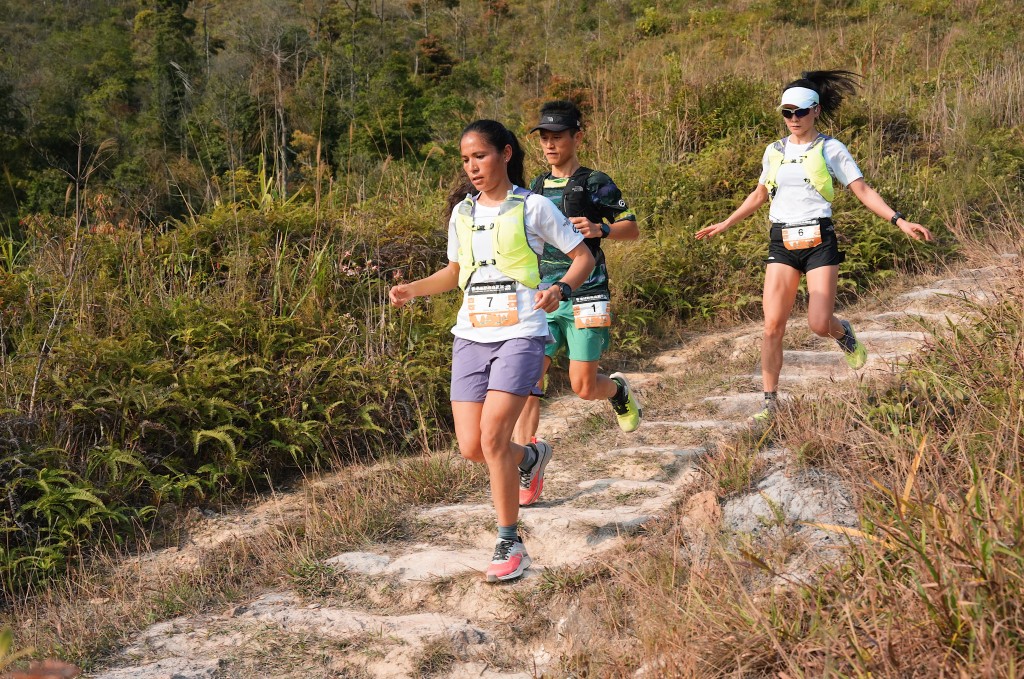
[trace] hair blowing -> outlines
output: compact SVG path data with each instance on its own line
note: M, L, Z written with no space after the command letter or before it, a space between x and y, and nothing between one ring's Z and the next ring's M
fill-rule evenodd
M506 146L510 146L513 152L507 166L508 179L514 184L525 188L524 163L525 154L516 136L499 122L487 119L480 119L471 123L464 128L460 139L471 133L475 133L481 136L491 146L500 152ZM447 202L446 221L456 206L463 200L467 193L471 193L474 188L463 173L461 179L449 195Z
M848 70L824 70L822 71L807 71L802 73L800 78L786 85L783 90L793 87L802 87L814 90L819 96L822 117L829 119L846 97L854 94L858 86L859 75Z

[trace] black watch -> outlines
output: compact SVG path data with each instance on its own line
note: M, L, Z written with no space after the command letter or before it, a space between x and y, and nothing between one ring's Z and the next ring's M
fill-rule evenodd
M572 289L565 281L559 281L553 284L560 290L561 296L563 301L571 299Z
M893 225L897 225L897 221L902 218L906 218L903 214L898 211L897 210L891 218L890 221Z
M601 238L609 238L611 230L608 224L602 222L600 224L601 234Z

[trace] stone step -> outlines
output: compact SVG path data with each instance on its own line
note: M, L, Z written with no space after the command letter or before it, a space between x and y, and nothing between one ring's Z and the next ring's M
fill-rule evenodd
M560 397L552 404L545 404L538 426L537 437L552 442L557 442L585 422L586 418L594 416L604 417L611 424L615 424L615 414L607 400L586 401L574 395ZM651 389L651 380L635 380L630 377L630 384L642 406L646 390Z
M716 415L725 418L745 418L761 410L764 403L764 391L719 396L705 397L702 401L710 407ZM789 398L789 394L782 391L779 395L779 400L785 400Z
M928 332L917 331L874 330L856 331L857 338L871 351L873 347L884 347L890 350L894 347L916 347L924 343L931 336Z
M343 643L364 639L374 639L374 652L367 655L362 669L371 677L411 677L419 674L413 662L414 655L430 638L446 638L460 655L483 651L493 643L490 633L460 618L434 612L390 616L374 614L354 609L308 604L289 591L263 595L248 604L236 607L226 616L205 616L198 618L180 618L151 626L125 651L126 655L147 659L130 667L117 668L95 676L99 679L136 679L207 678L242 675L230 672L230 659L242 650L266 646L266 641L283 637L314 635L316 639Z
M868 316L869 319L879 323L905 322L922 323L929 325L937 325L940 329L944 329L948 323L959 324L971 318L971 314L966 314L947 311L930 311L919 308L910 308L905 310L885 312Z
M689 430L719 430L725 432L735 431L744 425L730 420L696 420L676 421L672 420L658 421L649 421L645 420L640 424L640 429L648 429L675 428Z
M228 662L221 658L196 658L171 656L152 662L145 662L141 664L109 669L98 674L87 675L94 679L219 679L224 676L223 671L228 667Z
M962 288L954 285L939 287L918 288L897 296L897 300L927 304L946 306L958 300L983 304L989 304L995 302L997 298L996 294L985 289L971 288L969 283L964 283Z
M677 477L680 472L690 468L696 460L707 452L704 447L682 448L675 446L641 446L614 449L597 453L596 460L603 462L602 469L619 479L665 481Z

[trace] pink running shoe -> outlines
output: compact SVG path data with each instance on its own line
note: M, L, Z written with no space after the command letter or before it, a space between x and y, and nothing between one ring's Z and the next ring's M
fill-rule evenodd
M498 539L493 556L486 573L487 582L494 582L511 580L520 577L532 562L521 539L513 540Z
M536 451L537 456L534 464L529 471L520 471L520 478L519 501L520 506L527 506L536 502L540 495L543 487L543 480L545 469L552 456L552 447L544 441L537 441L527 444Z

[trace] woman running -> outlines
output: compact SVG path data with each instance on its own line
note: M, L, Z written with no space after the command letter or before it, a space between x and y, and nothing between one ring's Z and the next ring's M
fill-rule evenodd
M511 441L513 429L529 394L541 376L548 333L546 312L554 311L589 276L595 262L580 233L549 199L523 189L523 152L516 137L499 122L481 119L464 128L460 144L463 168L476 195L453 194L448 233L448 266L427 277L389 289L390 303L399 308L416 297L434 295L460 287L465 294L453 331L451 398L456 434L461 454L470 461L487 463L498 526L497 546L486 574L489 583L520 577L531 561L517 531L521 473L540 481L552 452L548 444L519 445ZM548 288L540 290L539 256L546 242L556 247L573 261L563 277Z
M851 190L864 206L914 239L930 241L932 237L927 228L905 219L903 214L894 210L868 185L845 145L817 130L818 118L828 120L846 96L856 92L856 74L844 70L807 72L784 88L779 108L790 135L769 145L764 153L758 186L726 220L699 230L695 238L704 239L717 235L756 212L770 198L770 240L763 294L764 330L762 349L762 373L765 407L752 418L754 424L766 424L773 416L777 403L777 388L783 361L782 341L786 323L794 304L801 274L805 274L808 293L808 324L815 335L833 337L839 344L851 369L860 369L866 363L867 351L858 341L849 322L834 316L839 264L846 258L839 250L832 219L833 178Z

